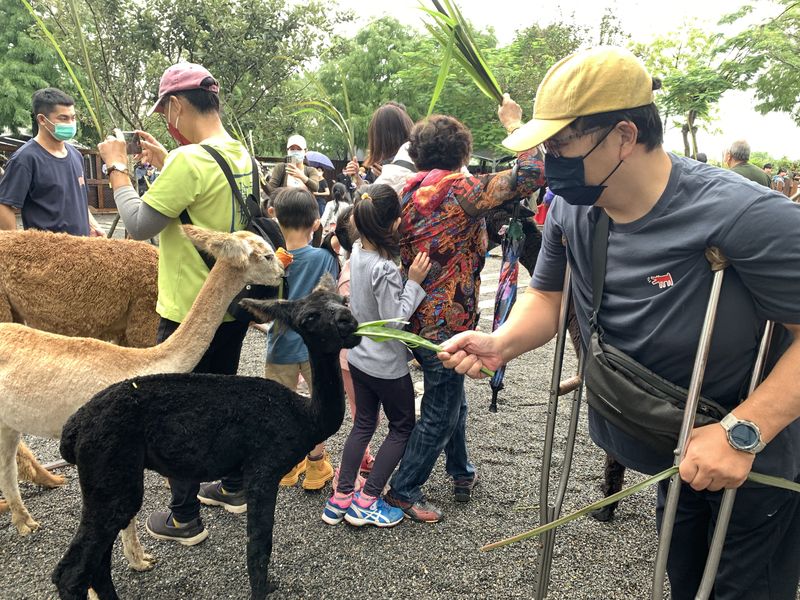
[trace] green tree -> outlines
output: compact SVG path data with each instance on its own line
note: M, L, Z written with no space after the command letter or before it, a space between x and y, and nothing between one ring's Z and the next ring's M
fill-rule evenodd
M772 15L761 22L727 38L722 48L734 53L734 59L740 63L743 71L750 73L758 104L754 107L763 114L773 111L784 111L790 113L795 122L800 124L800 105L797 101L800 91L800 2L789 0L778 0L779 6ZM746 5L738 11L723 18L721 24L731 24L748 17L757 9L752 5ZM758 11L765 11L760 5Z
M713 109L727 90L743 87L746 79L741 64L724 57L720 51L720 35L708 32L695 27L687 26L678 31L659 38L648 44L633 44L632 51L642 58L653 76L661 79L664 91L656 94L656 101L660 108L665 122L672 118L676 126L681 128L686 156L696 157L698 151L697 132L700 125L708 125L713 119Z
M121 0L50 0L47 21L69 59L86 73L87 64L91 64L104 106L98 108L110 115L110 122L120 126L159 128L157 120L146 120L145 113L156 97L160 75L167 66L181 60L204 64L219 80L224 106L223 115L231 132L245 138L250 130L259 151L272 144L270 112L287 101L287 92L294 91L290 82L306 62L315 59L326 45L331 29L345 16L329 13L318 0L300 4L282 0ZM73 2L80 14L76 22L64 18ZM79 45L79 30L83 32L88 45L88 62Z
M492 58L492 66L503 89L508 91L523 107L528 115L532 114L534 96L542 79L549 68L563 58L576 51L579 47L587 42L588 29L568 22L546 24L545 26L533 25L517 32L513 41L506 47L499 50Z
M0 96L0 131L7 127L13 135L18 135L20 130L31 127L31 97L34 91L46 87L58 87L70 93L71 88L62 77L54 52L48 43L42 39L27 10L18 0L0 0L0 12L3 16L3 25L0 29L0 88L3 92Z

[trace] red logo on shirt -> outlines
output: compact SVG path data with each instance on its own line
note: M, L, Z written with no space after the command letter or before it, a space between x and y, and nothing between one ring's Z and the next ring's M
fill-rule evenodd
M648 282L653 285L657 285L661 289L673 286L673 280L671 275L672 274L668 273L664 275L659 275L648 277Z
M78 182L80 186L85 186L85 180L83 176L78 176Z

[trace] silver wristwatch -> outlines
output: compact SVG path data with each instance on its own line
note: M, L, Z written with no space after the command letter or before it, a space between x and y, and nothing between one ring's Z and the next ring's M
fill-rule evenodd
M720 424L726 432L729 444L735 449L755 454L763 450L766 444L762 439L759 427L754 423L750 421L737 418L732 412L726 415L720 422Z

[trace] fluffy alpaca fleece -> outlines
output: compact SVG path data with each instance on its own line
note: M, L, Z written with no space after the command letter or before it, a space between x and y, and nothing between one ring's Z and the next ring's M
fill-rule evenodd
M305 299L265 305L265 301L246 300L242 303L264 320L276 319L299 332L308 348L313 376L310 400L272 381L260 378L199 374L158 375L125 381L102 391L67 421L60 441L63 458L77 465L84 503L80 525L68 549L52 575L61 599L84 599L90 585L102 600L118 599L111 577L111 549L118 532L132 520L143 502L143 469L152 469L167 477L211 481L242 468L247 502L247 561L252 600L262 600L273 589L268 580L275 506L280 479L316 445L340 429L346 407L338 357L340 349L354 347L361 339L354 335L357 324L341 296L325 289L318 289Z
M158 251L154 246L140 242L81 237L33 230L24 231L0 232L0 322L14 322L62 335L103 339L125 346L145 347L154 345L159 317L156 312ZM42 467L27 447L21 442L17 453L18 477L46 487L55 487L65 484L62 476L52 474ZM7 502L0 500L0 514L8 509Z
M285 270L269 246L261 237L242 231L231 234L208 231L185 225L184 230L196 246L216 257L216 263L186 318L174 334L162 343L150 348L129 348L94 339L65 337L14 324L0 324L0 489L8 500L14 524L22 536L39 527L24 506L19 494L14 456L21 433L57 438L66 420L96 393L112 384L130 377L148 374L190 372L203 356L232 299L248 283L278 286ZM123 535L124 550L134 568L144 569L152 567L149 558L142 555L133 523L129 529L130 537Z
M156 311L158 250L154 246L142 242L82 237L29 230L0 233L0 321L24 324L30 327L67 336L92 337L131 347L145 347L154 345L158 323Z

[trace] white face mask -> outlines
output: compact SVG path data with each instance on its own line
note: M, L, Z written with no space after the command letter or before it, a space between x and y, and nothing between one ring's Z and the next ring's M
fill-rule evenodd
M288 155L293 163L297 164L301 164L303 161L305 156L305 152L301 150L289 150Z

